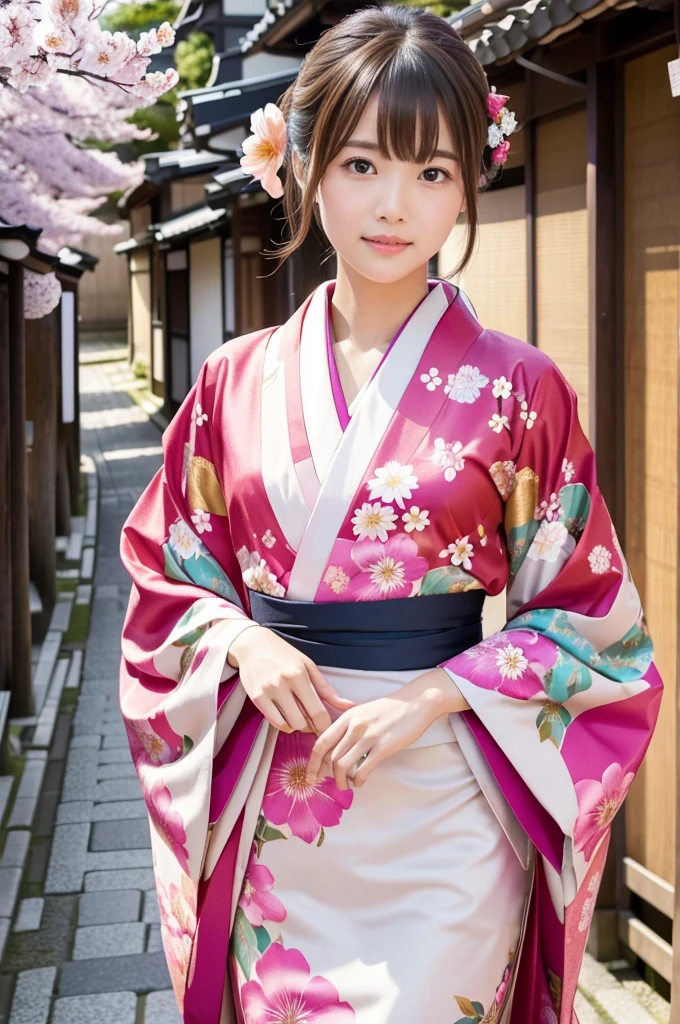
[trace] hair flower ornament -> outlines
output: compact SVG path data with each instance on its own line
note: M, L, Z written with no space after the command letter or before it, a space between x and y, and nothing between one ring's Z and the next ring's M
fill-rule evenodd
M510 97L496 93L495 87L492 87L487 97L487 112L492 122L489 126L487 142L492 151L492 163L497 164L505 163L510 146L507 137L515 131L518 126L515 114L507 108L506 103Z
M240 164L244 171L260 181L263 188L272 198L280 198L283 194L283 185L277 173L283 163L286 147L286 122L280 109L275 104L270 103L254 112L251 117L251 130L253 134L244 140L242 147L244 155L240 160Z

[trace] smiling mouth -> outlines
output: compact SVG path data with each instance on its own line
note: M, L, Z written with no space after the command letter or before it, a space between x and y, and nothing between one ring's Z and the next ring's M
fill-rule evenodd
M362 236L364 240L372 244L399 247L407 246L412 243L406 241L390 240L389 241L384 239Z

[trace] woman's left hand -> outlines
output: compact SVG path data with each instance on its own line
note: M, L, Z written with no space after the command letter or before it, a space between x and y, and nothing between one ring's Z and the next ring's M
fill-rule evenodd
M314 784L319 777L332 774L338 787L343 790L349 788L350 779L356 787L362 786L374 768L388 756L403 749L416 740L441 715L468 709L468 705L453 681L443 669L435 668L417 677L405 686L387 696L354 707L342 713L339 718L318 737L310 756L307 771L308 784ZM367 755L352 778L350 774L363 756Z

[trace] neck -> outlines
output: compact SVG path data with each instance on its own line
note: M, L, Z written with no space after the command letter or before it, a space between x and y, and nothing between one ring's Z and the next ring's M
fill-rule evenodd
M372 281L359 274L338 257L338 269L336 283L331 305L333 332L336 343L350 338L355 347L362 350L386 349L390 341L403 322L428 293L427 276L427 265L423 265L411 274L395 282L385 284Z

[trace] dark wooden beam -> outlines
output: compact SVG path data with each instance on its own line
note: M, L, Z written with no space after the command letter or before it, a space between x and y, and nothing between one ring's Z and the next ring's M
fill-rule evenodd
M533 113L535 102L534 87L535 89L534 76L531 72L526 72L526 98L525 102L526 116L524 132L525 162L524 166L525 178L526 259L527 305L527 340L531 345L537 346L537 307L536 300L537 278L536 247L536 162L535 155L536 123Z
M32 687L29 555L27 492L28 486L26 459L26 408L25 399L26 373L23 266L11 262L9 266L9 377L11 398L9 419L10 429L10 483L8 500L12 539L12 556L11 561L13 620L12 639L12 698L9 712L14 718L34 714L34 701Z

